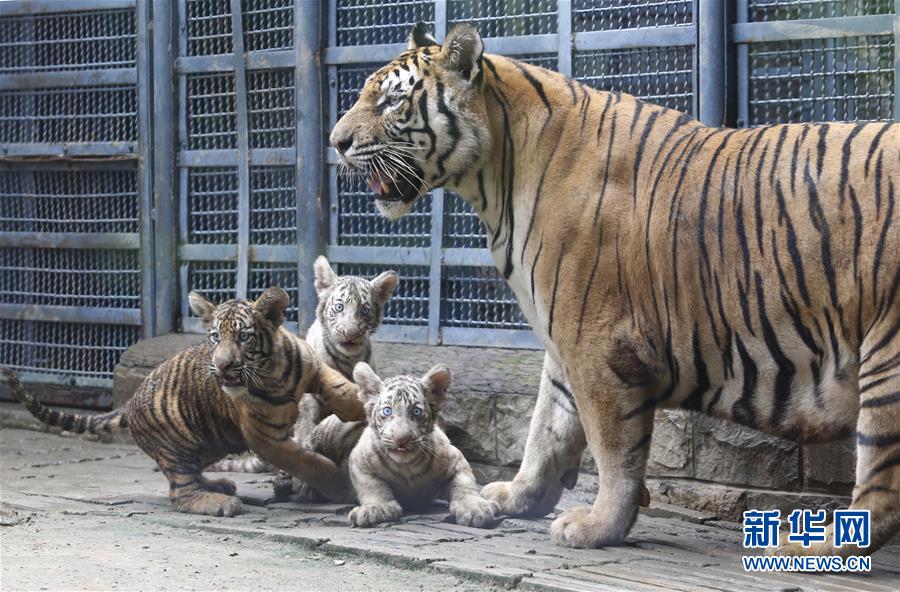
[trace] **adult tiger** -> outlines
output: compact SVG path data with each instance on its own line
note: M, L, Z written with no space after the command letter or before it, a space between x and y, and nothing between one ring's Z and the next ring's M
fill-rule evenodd
M564 486L574 483L580 455L587 441L599 467L599 493L593 507L568 510L552 523L551 536L560 544L586 548L621 543L632 526L642 491L655 407L674 406L703 411L779 435L808 441L857 434L857 480L851 507L872 511L872 546L834 548L830 541L806 548L783 545L779 552L822 555L870 553L900 530L900 304L897 297L900 268L900 239L896 219L900 125L884 123L780 125L740 130L705 127L684 114L621 94L593 90L564 76L500 56L483 54L483 43L475 27L457 24L440 47L419 24L411 33L409 49L368 78L357 102L336 124L330 139L347 168L367 175L378 208L390 219L401 217L430 187L446 186L472 204L486 228L489 250L547 351L541 387L521 469L513 481L489 484L483 491L509 514L544 514L551 511Z

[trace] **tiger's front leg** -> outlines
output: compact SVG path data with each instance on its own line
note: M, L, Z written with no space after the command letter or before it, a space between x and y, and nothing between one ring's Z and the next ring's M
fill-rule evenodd
M566 511L551 524L551 537L555 543L569 547L590 548L621 544L629 532L636 517L638 505L646 505L644 479L652 432L655 405L649 404L653 393L648 389L626 385L604 364L602 368L570 376L587 440L598 467L598 494L592 507L578 507Z
M522 463L518 473L512 481L491 483L485 486L481 492L484 497L497 503L502 513L511 516L541 516L552 513L565 487L571 489L576 484L581 456L587 445L575 401L568 387L561 368L548 353L545 357L540 389L531 422Z
M249 447L265 461L289 473L294 477L307 484L332 502L341 503L348 503L353 501L355 497L349 479L332 460L303 446L288 437L282 441L271 439L259 439L258 441L248 438Z

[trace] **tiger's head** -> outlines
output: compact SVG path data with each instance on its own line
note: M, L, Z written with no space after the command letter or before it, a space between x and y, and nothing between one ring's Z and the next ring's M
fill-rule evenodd
M355 276L338 276L324 256L319 256L314 263L315 287L318 295L317 318L322 327L324 338L345 354L352 355L366 345L368 337L376 331L382 322L385 305L390 299L400 279L395 271L386 271L371 280Z
M410 210L415 200L434 188L457 183L490 148L490 136L486 123L482 62L483 42L476 28L467 24L454 25L441 46L428 34L424 24L419 22L410 33L408 50L367 78L356 104L336 123L329 140L337 152L344 170L366 177L378 208L389 219L398 219Z
M368 364L360 362L354 367L353 378L359 388L358 395L365 408L369 427L374 430L382 447L393 458L398 461L409 460L411 454L428 446L427 436L432 432L445 400L447 390L452 380L451 372L445 365L437 364L420 379L406 375L394 377L382 381Z
M274 350L280 346L281 340L275 338L285 319L285 311L290 301L286 291L277 287L268 288L256 301L237 299L215 305L196 292L189 293L189 302L192 312L199 317L207 330L210 343L213 348L209 370L220 382L226 394L238 395L247 387L264 383L272 372L278 357Z

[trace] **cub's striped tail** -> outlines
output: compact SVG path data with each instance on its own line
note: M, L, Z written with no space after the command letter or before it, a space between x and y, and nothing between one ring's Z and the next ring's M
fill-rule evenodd
M84 433L96 434L114 432L128 427L128 422L124 412L124 407L108 413L97 415L83 415L60 412L49 408L39 402L29 393L10 369L6 368L0 368L0 372L5 376L14 397L22 403L34 417L45 424L79 434Z
M228 472L251 473L261 473L274 472L277 470L274 466L267 463L254 454L251 453L239 456L232 456L221 460L205 468L207 472Z

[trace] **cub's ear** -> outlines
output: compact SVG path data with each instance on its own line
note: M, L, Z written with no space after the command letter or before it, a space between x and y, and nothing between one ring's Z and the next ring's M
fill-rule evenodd
M254 307L257 312L277 328L285 321L285 317L284 312L290 303L290 299L287 293L279 287L270 287L260 295L260 296L254 303Z
M452 374L449 368L441 363L433 367L422 377L421 382L425 390L426 399L440 411L446 399L447 390L452 382Z
M190 309L196 316L201 318L203 326L208 329L211 326L215 305L196 292L191 291L188 296Z
M482 55L484 48L482 39L478 31L473 25L466 23L461 23L454 26L448 33L444 41L441 53L442 61L444 68L458 72L466 80L471 80L480 72Z
M372 280L370 282L373 297L376 303L382 305L386 303L391 297L399 282L399 276L395 271L390 270L382 273Z
M428 31L426 23L419 21L412 29L408 38L407 50L411 50L429 46L438 45L437 41L435 39Z
M366 362L360 362L354 367L353 376L354 381L359 388L358 393L358 397L361 403L368 408L369 404L374 402L380 394L383 384L373 369Z
M334 271L327 259L323 256L319 256L314 263L315 288L319 297L324 292L333 287L337 281L338 276Z

